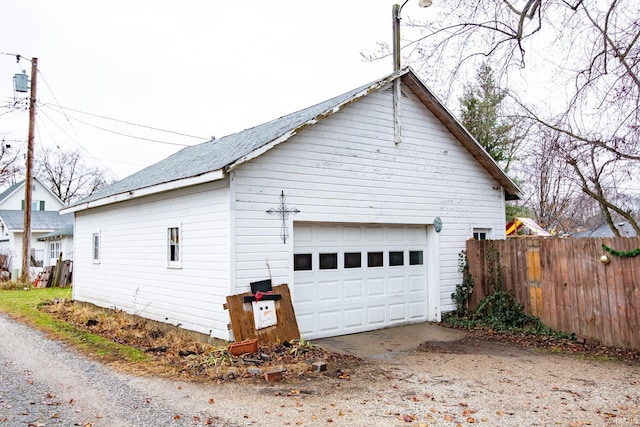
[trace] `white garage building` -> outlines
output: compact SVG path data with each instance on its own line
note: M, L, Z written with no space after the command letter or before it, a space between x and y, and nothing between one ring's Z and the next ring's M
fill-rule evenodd
M271 278L274 284L289 283L301 335L308 339L351 333L409 323L439 320L442 312L453 308L450 296L459 280L458 255L473 234L502 239L505 233L505 199L519 198L518 188L409 68L324 102L236 134L185 149L64 210L75 213L74 262L74 299L114 308L228 340L228 314L223 308L226 296L248 291L250 282ZM394 104L393 80L401 80L401 95Z

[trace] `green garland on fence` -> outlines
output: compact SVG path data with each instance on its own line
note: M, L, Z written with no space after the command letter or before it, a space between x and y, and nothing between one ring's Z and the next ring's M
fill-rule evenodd
M617 251L609 247L604 244L602 244L602 248L606 251L613 255L615 255L621 257L634 257L640 255L640 248L635 249L627 252Z

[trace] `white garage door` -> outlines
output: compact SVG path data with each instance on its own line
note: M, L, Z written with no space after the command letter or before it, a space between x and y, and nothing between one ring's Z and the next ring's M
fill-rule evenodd
M307 339L326 337L365 331L396 325L427 320L426 228L422 226L391 226L356 224L318 224L304 223L294 225L294 272L293 301L299 328L303 337Z

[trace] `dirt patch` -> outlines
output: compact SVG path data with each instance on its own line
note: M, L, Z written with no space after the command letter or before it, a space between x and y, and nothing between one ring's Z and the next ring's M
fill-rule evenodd
M461 340L450 342L425 342L418 345L421 351L438 353L459 354L475 354L502 355L512 353L517 355L526 350L530 350L577 356L590 359L607 360L618 360L626 363L640 366L640 350L616 348L602 345L596 342L580 341L564 337L558 337L537 335L520 332L496 332L491 330L477 329L466 331L467 336Z

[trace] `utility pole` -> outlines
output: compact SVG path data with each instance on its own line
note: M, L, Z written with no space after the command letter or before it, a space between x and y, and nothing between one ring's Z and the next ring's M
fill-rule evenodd
M37 70L38 58L31 58L31 82L29 106L29 118L28 141L26 161L25 193L24 202L23 250L22 259L21 282L25 284L30 283L30 253L31 229L32 182L33 174L34 141L35 121L36 94L37 82Z
M400 33L401 13L408 0L405 0L402 5L394 4L392 8L392 26L393 70L395 74L401 70L401 40ZM397 146L401 141L401 107L400 103L401 95L401 84L400 79L396 77L393 83L393 107L394 129L394 141ZM419 0L419 6L425 8L432 5L432 0Z

